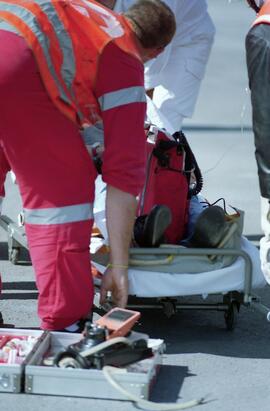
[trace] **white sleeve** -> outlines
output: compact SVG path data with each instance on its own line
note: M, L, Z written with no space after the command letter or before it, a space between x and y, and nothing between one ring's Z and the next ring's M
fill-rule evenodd
M172 68L172 66L178 67L183 64L183 59L189 58L198 60L198 70L201 70L201 75L199 72L199 77L203 77L205 62L200 63L201 56L206 52L205 47L211 47L215 31L213 23L207 11L207 5L205 0L163 0L171 8L175 15L177 28L175 35L172 41L158 57L150 61L145 64L145 86L147 90L163 84L166 77L166 73L169 73L168 68ZM202 43L202 50L200 50L200 43Z
M190 117L193 113L199 91L201 81L203 77L215 34L215 27L207 11L207 7L206 0L163 0L172 10L175 15L177 28L176 33L172 41L158 57L149 61L145 65L145 89L151 89L155 87L154 100L156 106L161 112L165 124L165 118L170 125L170 132L180 130L183 118ZM118 12L125 11L137 0L116 0L116 4L114 10Z
M147 63L145 67L145 85L147 89L155 88L153 100L155 104L169 123L172 125L174 131L179 130L182 126L182 122L185 117L191 117L194 111L200 87L201 81L203 78L213 42L215 33L215 28L211 18L207 11L207 6L204 0L179 0L178 7L176 11L177 31L172 41L162 54L155 59ZM168 5L171 0L165 0Z
M164 129L168 132L168 133L173 134L175 131L170 123L167 119L157 107L156 107L154 102L147 95L147 118L150 122L153 125L159 128Z

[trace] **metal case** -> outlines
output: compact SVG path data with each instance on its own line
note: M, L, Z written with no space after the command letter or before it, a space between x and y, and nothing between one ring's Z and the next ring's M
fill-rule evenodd
M29 394L41 394L82 397L90 398L126 400L127 399L110 384L106 379L102 370L90 369L72 369L68 368L64 369L42 365L43 359L47 352L51 354L56 352L60 349L78 341L82 338L81 334L72 334L57 332L49 332L42 341L38 348L29 360L25 368L25 392ZM149 392L161 363L161 356L165 346L162 340L155 340L149 339L148 344L154 351L154 357L149 359L143 360L127 367L125 374L116 375L115 380L121 384L124 388L133 394L145 399L149 398Z
M0 328L0 336L10 335L15 337L18 336L29 336L38 337L38 340L30 354L26 357L22 364L0 364L0 392L15 393L20 393L23 389L24 369L26 364L30 359L34 353L36 348L41 344L43 339L47 335L42 331L34 330L16 329Z

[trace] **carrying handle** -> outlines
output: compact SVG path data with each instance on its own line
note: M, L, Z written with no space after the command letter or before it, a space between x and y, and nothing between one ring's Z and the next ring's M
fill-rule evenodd
M222 201L223 205L223 209L226 215L226 219L231 220L232 220L240 216L238 209L231 205L227 205L236 212L234 213L236 214L229 214L227 210L226 203L225 199L221 197L214 202L209 204L209 206L213 206L217 204L218 202Z

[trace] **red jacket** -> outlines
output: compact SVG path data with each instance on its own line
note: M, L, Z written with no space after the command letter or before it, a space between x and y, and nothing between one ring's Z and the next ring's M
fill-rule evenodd
M101 117L100 107L93 93L96 78L98 62L104 48L108 43L113 42L124 51L139 58L133 33L126 19L111 12L94 1L70 0L27 1L21 0L0 0L0 18L13 25L25 39L35 55L43 81L52 100L59 109L73 121L83 125L95 124Z
M124 18L117 16L93 1L87 3L80 0L60 1L53 0L47 2L15 0L0 1L0 17L18 30L31 46L38 62L43 81L47 90L58 109L80 126L88 124L88 135L85 139L85 143L91 145L95 140L98 129L105 137L105 149L102 172L104 181L123 191L138 195L144 183L145 169L145 136L143 128L146 108L143 65L139 59L132 31ZM28 10L32 10L39 19L35 21ZM53 27L45 12L49 13L50 19L54 16ZM36 24L39 20L42 31L37 30ZM60 28L57 33L54 29L58 24ZM23 18L19 17L23 6ZM98 34L93 36L94 31Z

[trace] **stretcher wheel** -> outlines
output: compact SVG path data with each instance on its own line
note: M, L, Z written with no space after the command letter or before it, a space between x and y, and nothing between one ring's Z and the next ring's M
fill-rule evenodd
M11 248L13 249L9 250L9 260L12 264L16 265L17 264L19 259L20 249L18 248Z
M235 327L237 320L237 315L239 311L239 303L236 301L232 301L229 305L228 309L224 314L225 321L227 330L232 331Z

